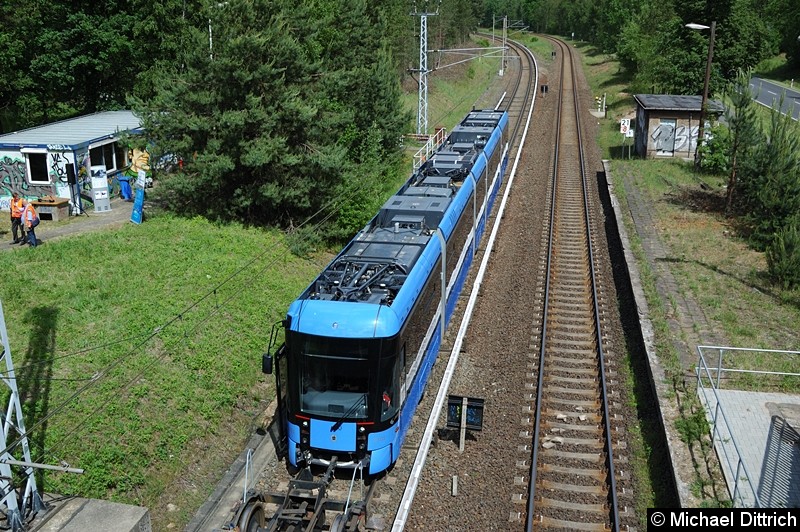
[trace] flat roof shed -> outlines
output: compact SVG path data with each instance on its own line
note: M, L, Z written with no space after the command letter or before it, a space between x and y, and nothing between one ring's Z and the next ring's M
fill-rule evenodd
M130 110L100 112L0 135L0 209L7 209L12 193L16 192L27 198L55 197L68 199L73 206L79 202L80 187L92 177L101 175L110 177L126 169L136 162L128 147L119 141L124 133L140 134L144 131L141 120Z
M137 133L143 131L140 119L134 115L131 110L100 112L5 134L0 135L0 150L11 150L25 148L44 148L50 151L76 151L96 143L100 143L108 139L118 137L121 132L128 132Z
M645 157L669 157L678 156L690 159L695 156L702 103L702 96L692 95L647 94L637 94L633 96L637 105L634 132L634 141L636 153ZM725 109L720 101L708 99L706 103L706 115L704 137L709 134L710 123L722 114Z

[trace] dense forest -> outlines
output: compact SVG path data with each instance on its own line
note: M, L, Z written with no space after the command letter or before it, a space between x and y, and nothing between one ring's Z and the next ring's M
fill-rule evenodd
M478 26L490 27L505 15L514 27L582 39L619 58L631 80L631 91L701 94L709 32L687 29L686 23L717 24L711 93L721 91L727 82L764 59L784 52L792 65L800 61L800 13L794 0L428 0L308 0L300 1L274 0L5 0L0 37L0 59L6 73L0 89L0 133L98 111L131 108L142 118L149 136L143 140L155 161L180 159L182 165L162 180L162 204L181 213L291 227L317 212L333 197L346 197L357 206L370 189L365 183L382 181L395 168L401 135L413 130L413 117L402 109L400 87L418 63L419 18L414 13L437 12L428 23L429 49L462 44ZM339 219L331 224L343 234L360 221ZM207 202L209 189L219 201Z
M189 64L189 57L208 52L224 53L227 39L255 31L269 35L283 17L289 34L282 44L297 39L309 52L325 50L328 55L339 54L339 64L365 68L380 60L379 51L386 52L399 78L418 62L418 20L412 12L438 11L438 16L428 18L431 48L459 43L479 25L489 28L494 20L507 16L509 20L532 31L570 36L594 43L608 53L616 53L635 76L638 89L654 88L665 92L687 91L698 93L707 34L686 29L685 23L717 24L714 82L733 78L738 69L753 66L762 59L785 52L791 64L800 65L800 11L795 0L509 0L387 0L377 1L307 0L299 2L239 0L220 2L213 0L6 0L0 18L0 62L4 67L4 82L0 87L0 134L89 112L130 107L128 97L154 98L160 82L173 70L182 71L201 66ZM255 29L246 26L255 16L272 22ZM299 64L311 62L313 55L291 58ZM277 59L280 55L275 42L269 42ZM366 29L370 33L359 37L356 28Z
M522 20L534 31L574 37L594 44L606 53L614 53L633 77L632 92L701 94L709 35L686 27L690 23L709 26L716 21L716 33L711 87L721 90L723 82L733 80L740 69L747 70L766 58L785 53L790 65L800 66L800 10L795 0L522 0L487 0L483 3L487 11L507 13L510 18Z

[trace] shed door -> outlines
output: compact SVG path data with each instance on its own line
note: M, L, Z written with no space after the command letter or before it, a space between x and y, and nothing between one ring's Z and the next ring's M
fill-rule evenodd
M654 145L657 156L665 156L672 157L674 152L676 137L676 119L666 119L662 118L659 125L658 125L653 134Z

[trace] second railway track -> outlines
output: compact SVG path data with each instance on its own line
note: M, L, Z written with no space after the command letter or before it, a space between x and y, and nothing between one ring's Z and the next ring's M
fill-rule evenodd
M615 449L612 421L609 413L601 304L598 297L600 279L596 275L593 255L595 227L590 216L589 195L579 114L581 106L574 85L574 63L570 47L559 45L562 60L556 124L557 137L554 148L546 254L542 275L544 279L543 310L539 332L539 364L526 529L543 528L582 530L619 530L618 504L614 460L619 449Z

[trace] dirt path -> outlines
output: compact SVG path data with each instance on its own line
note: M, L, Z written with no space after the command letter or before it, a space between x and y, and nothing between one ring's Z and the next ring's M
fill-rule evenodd
M35 231L38 239L44 245L53 240L73 236L100 229L122 226L126 223L130 223L133 203L124 201L120 198L113 198L111 202L111 210L103 213L95 213L91 208L86 210L86 214L75 216L69 216L66 220L52 221L43 219ZM13 250L27 248L28 246L15 245L11 244L13 238L10 226L10 217L5 213L0 219L0 251Z

